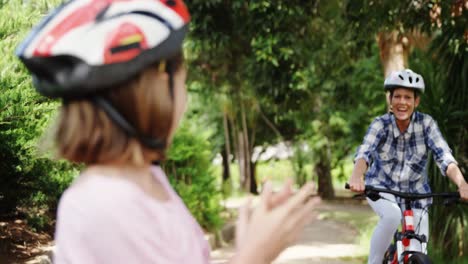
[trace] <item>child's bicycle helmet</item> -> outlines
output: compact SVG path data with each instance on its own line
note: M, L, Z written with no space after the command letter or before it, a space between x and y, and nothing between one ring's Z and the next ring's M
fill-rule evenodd
M131 79L143 70L158 61L167 60L181 52L183 40L186 34L190 17L188 10L182 0L71 0L61 5L39 23L17 50L17 55L32 74L34 86L41 95L53 98L59 97L68 100L79 98L88 98L106 112L113 121L129 134L138 138L147 146L154 148L165 147L161 141L141 136L115 109L111 104L96 94L105 89L123 83ZM172 93L172 70L165 68L169 75L169 85Z
M424 94L425 87L424 80L422 76L416 73L409 69L406 69L401 71L394 71L385 79L384 86L385 90L391 90L397 88L405 88L414 89Z

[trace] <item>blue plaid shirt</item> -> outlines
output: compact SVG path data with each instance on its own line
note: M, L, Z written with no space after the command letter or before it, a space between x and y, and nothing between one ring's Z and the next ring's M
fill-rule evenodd
M426 167L428 159L428 152L431 151L435 160L443 175L445 176L448 165L456 162L436 123L431 116L418 112L414 112L411 118L410 125L404 133L401 133L396 124L395 118L393 114L389 113L376 118L369 127L362 144L358 149L355 157L355 161L360 158L364 159L367 163L369 168L365 176L365 185L379 186L398 191L416 193L427 193L431 192L428 180ZM423 208L432 203L432 199L418 200L411 205L415 208ZM398 202L401 203L401 199L396 198Z

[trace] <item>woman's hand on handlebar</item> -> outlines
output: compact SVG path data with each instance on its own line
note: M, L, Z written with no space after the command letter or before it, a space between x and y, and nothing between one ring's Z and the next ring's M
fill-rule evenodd
M460 196L462 200L468 201L468 183L465 182L465 183L460 186L459 189Z
M350 190L354 192L358 192L360 193L364 192L365 188L365 184L363 178L360 176L358 176L352 175L349 181Z
M365 186L363 178L363 176L367 169L367 164L365 160L361 158L360 158L355 161L355 162L353 171L349 181L350 189L352 191L361 193L365 191Z

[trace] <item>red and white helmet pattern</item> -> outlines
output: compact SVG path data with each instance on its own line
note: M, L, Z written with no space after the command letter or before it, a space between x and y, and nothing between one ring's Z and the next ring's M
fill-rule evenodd
M190 18L189 12L182 0L74 0L66 3L59 7L39 24L17 50L17 54L33 75L36 88L43 94L51 97L84 96L102 88L111 86L129 79L146 67L157 61L167 59L180 52Z
M408 88L417 90L423 93L425 89L425 86L423 77L409 69L406 69L401 71L394 71L385 79L384 86L385 90L388 90L401 87L404 88Z
M141 31L139 27L129 22L124 22L112 31L106 36L106 42L104 48L103 60L104 64L116 63L129 60L135 57L139 54L141 50L145 50L148 49L147 38L146 40L145 34Z

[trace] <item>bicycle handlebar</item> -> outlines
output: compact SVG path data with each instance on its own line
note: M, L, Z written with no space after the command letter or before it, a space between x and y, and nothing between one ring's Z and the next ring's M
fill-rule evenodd
M432 193L422 194L408 193L391 190L382 188L378 188L370 185L366 185L365 188L364 193L366 196L373 195L380 193L379 192L392 194L401 198L407 199L410 200L416 200L435 197L458 199L460 199L460 194L457 192L452 192ZM350 189L350 187L349 183L346 183L345 186L346 189Z

